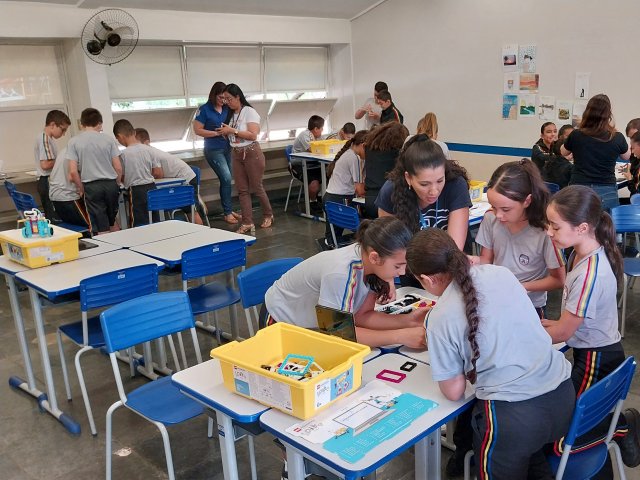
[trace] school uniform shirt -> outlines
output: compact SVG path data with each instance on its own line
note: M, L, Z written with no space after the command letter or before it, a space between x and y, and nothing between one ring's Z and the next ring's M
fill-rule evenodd
M532 147L531 159L533 163L535 163L541 173L542 173L544 166L546 162L552 155L550 148L549 149L541 138Z
M176 156L153 147L147 146L150 149L153 156L159 162L163 172L163 176L166 178L179 178L184 180L188 184L196 175L192 168L185 162Z
M69 160L66 155L67 149L63 148L59 154L49 176L49 196L51 201L56 201L60 202L69 201L74 201L80 199L80 196L77 191L76 185L69 180Z
M421 230L432 226L446 231L448 227L448 219L451 212L463 208L470 208L472 204L470 197L467 183L463 177L458 177L450 181L447 181L436 203L427 206L420 210L421 221L420 219ZM376 200L375 205L386 212L395 215L396 211L392 196L394 188L392 180L387 180L381 190Z
M41 167L41 161L55 159L57 158L57 149L53 138L42 132L37 138L35 142L34 151L37 175L38 178L42 176L49 176L52 170L46 170Z
M327 187L327 193L339 195L355 195L355 183L363 183L363 177L364 161L352 150L348 148L335 163L335 166Z
M617 282L603 247L599 247L588 256L575 263L575 251L571 256L568 263L568 269L562 299L562 308L583 319L582 323L571 338L565 343L573 348L596 348L610 345L620 341L621 336L618 330L617 293Z
M370 106L372 111L380 115L382 110L380 106L378 105L373 97L369 97L363 104L362 108L366 108L364 107ZM369 130L380 123L380 120L369 117L368 113L364 113L366 114L362 117L365 122L365 129Z
M616 184L615 170L616 161L620 155L626 153L629 147L623 134L617 131L611 140L603 141L589 136L576 129L567 138L564 145L573 155L574 165L570 184Z
M195 120L203 124L205 130L213 131L221 127L222 123L226 123L229 112L229 109L227 105L223 106L219 113L209 101L199 107L198 111L196 113ZM228 140L223 136L219 136L215 137L204 137L204 149L226 149L228 146Z
M288 323L307 328L318 328L315 308L317 304L327 307L355 313L363 303L370 291L364 280L364 268L358 243L346 247L319 253L297 265L287 272L265 293L265 306L269 313L276 321Z
M159 160L153 154L149 147L143 144L135 144L124 149L121 153L124 175L123 183L125 188L129 188L133 186L145 185L154 183L154 178L151 169L161 167Z
M247 106L243 106L239 113L234 113L229 123L229 126L234 129L241 131L248 131L247 125L250 123L255 123L260 125L261 119L259 114L254 108ZM239 147L248 146L256 141L237 138L233 134L228 136L231 147Z
M394 103L390 103L392 104L386 109L382 110L380 118L380 125L385 123L394 121L398 122L402 124L403 122L403 116L397 108L396 108Z
M528 225L519 232L512 234L505 225L498 220L492 211L488 211L481 222L475 241L483 247L493 250L494 259L493 264L505 267L514 274L521 283L540 279L548 276L548 270L565 266L561 251L552 242L544 230ZM545 307L547 299L547 291L527 292L534 307Z
M119 156L120 152L114 139L104 134L89 130L86 130L75 136L70 140L67 146L67 158L77 161L82 182L85 183L100 180L116 179L118 176L112 164L112 159Z
M306 152L310 151L310 143L316 139L311 131L307 129L299 134L296 138L293 145L292 149L292 153Z
M529 300L524 289L510 271L503 267L495 265L479 265L470 268L470 274L477 293L480 321L476 337L480 354L476 362L477 380L475 385L476 397L482 400L494 400L515 402L530 399L554 390L571 375L571 365L562 353L553 348L550 337L541 324L538 314ZM426 319L432 376L434 381L448 380L471 370L472 351L467 339L468 328L463 295L456 283L452 281L429 312Z

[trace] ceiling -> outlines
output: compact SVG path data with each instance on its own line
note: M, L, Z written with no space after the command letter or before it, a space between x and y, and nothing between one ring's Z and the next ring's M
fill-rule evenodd
M37 2L31 2L27 0L16 0L22 3L39 3L65 5L88 9L111 8L189 11L196 12L285 16L351 19L385 0L235 0L231 1L225 0L41 0Z

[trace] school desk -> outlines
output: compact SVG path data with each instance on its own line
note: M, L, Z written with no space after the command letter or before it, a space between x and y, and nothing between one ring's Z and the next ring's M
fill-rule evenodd
M94 240L111 244L124 248L129 248L147 243L150 243L210 229L208 226L199 225L189 222L174 220L165 221L104 234L95 236Z
M437 407L414 420L411 424L391 438L380 443L372 449L360 460L354 463L345 462L337 454L329 452L320 444L315 444L286 432L287 428L302 421L296 418L274 409L268 410L260 416L260 423L264 429L280 439L286 446L289 480L304 480L304 458L343 478L352 480L373 474L377 469L411 447L415 445L415 478L434 480L440 480L441 441L440 436L440 427L470 407L475 397L472 388L469 384L462 400L454 402L446 399L440 392L437 384L431 380L431 371L428 365L418 362L410 372L402 371L400 367L408 361L407 357L399 354L384 354L363 364L363 386L384 370L388 370L407 374L399 383L390 383L390 386L407 393L411 393L438 403ZM349 396L336 402L337 407L348 404Z
M90 255L96 248L83 251L89 255L73 261L36 269L24 270L16 273L15 277L29 287L29 293L34 319L45 379L46 397L41 395L37 396L40 407L55 417L72 433L80 433L80 427L77 422L58 408L57 400L45 334L40 295L53 302L64 295L78 293L80 283L83 279L115 270L134 266L155 263L159 268L164 266L158 261L131 251L119 249L96 255Z
M324 195L327 186L326 183L326 165L333 162L335 155L327 155L315 154L308 152L299 152L290 154L292 160L300 161L303 172L303 185L305 201L305 211L300 213L300 216L321 221L325 221L324 215L320 217L312 215L311 216L308 186L308 167L307 162L317 162L320 164L321 174L321 188L320 195Z

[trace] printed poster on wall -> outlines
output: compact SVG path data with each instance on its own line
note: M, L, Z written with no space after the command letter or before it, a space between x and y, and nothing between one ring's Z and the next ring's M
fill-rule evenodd
M590 73L586 72L577 72L575 79L575 98L580 99L589 99L589 93Z
M586 108L587 100L578 100L573 103L572 120L572 124L574 128L578 128L581 122L583 114Z
M556 121L556 108L555 97L551 96L539 96L538 112L540 120L552 121Z
M504 94L503 98L502 119L507 120L517 120L518 102L518 95Z
M566 100L558 100L556 104L557 117L557 121L566 123L571 121L572 116L572 112L573 102Z
M539 88L539 74L529 73L521 73L519 79L519 88L521 92L537 92Z
M519 116L522 118L528 117L531 118L535 118L536 112L536 94L520 94L519 99Z
M509 44L503 46L502 51L502 57L503 71L507 72L514 71L518 71L518 44Z
M514 94L518 93L519 89L519 72L504 72L504 80L503 93L507 94L510 93Z
M537 48L536 45L529 44L531 45L520 45L519 50L519 57L518 62L520 67L520 71L524 73L536 73L536 52Z

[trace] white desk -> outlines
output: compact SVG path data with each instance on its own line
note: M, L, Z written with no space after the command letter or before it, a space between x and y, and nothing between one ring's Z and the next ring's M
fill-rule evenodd
M119 246L119 247L128 248L140 245L159 241L201 231L209 230L209 227L192 223L175 220L169 220L152 224L100 235L93 238L95 240Z
M95 255L91 254L96 250L102 250L110 248L105 246L83 251L84 257L77 260L32 270L23 270L16 273L16 278L28 286L38 342L45 377L46 395L41 394L37 396L40 407L55 417L72 433L80 433L80 425L73 419L59 409L55 390L44 327L44 323L39 294L53 301L61 295L78 292L80 281L89 277L119 269L154 263L160 268L163 264L148 257L126 250L115 250Z
M325 451L322 445L312 443L287 433L285 429L301 421L273 408L260 416L260 423L265 429L280 439L286 445L289 477L292 480L304 480L304 457L339 476L351 480L371 474L378 468L415 444L415 479L439 480L441 447L440 427L471 406L474 396L472 387L468 385L463 399L456 402L449 401L442 395L436 382L432 382L430 366L419 362L411 372L406 372L406 378L399 383L391 385L402 391L435 401L439 406L419 417L410 425L393 437L381 443L366 454L364 458L354 463L349 463L343 460L336 454ZM383 370L400 371L400 366L407 362L407 357L397 354L386 354L373 359L363 365L363 385L374 379ZM349 402L348 397L336 403Z
M315 154L308 152L299 152L290 154L292 160L298 160L301 162L303 170L303 185L305 197L305 212L300 214L301 216L312 219L321 221L325 221L324 215L321 217L311 215L310 208L308 186L308 175L307 162L311 161L315 161L320 164L321 174L321 195L324 195L326 188L326 165L333 162L335 155L325 155Z
M239 480L235 447L236 438L233 421L241 426L256 423L262 413L268 410L269 408L255 401L233 393L224 386L218 359L213 359L174 374L171 378L172 383L184 394L192 398L208 408L215 411L218 428L218 437L220 445L224 480ZM248 433L252 476L253 480L257 478L252 434Z

